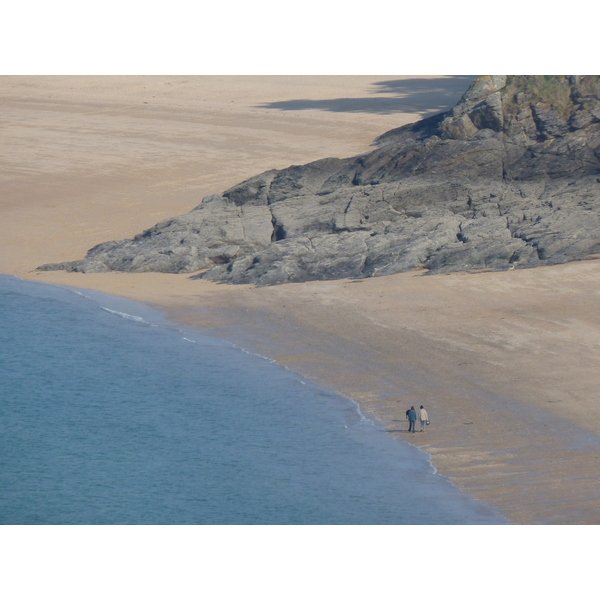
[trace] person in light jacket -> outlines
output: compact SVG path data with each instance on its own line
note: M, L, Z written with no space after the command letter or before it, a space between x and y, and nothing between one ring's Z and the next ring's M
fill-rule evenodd
M419 414L419 418L421 426L421 432L424 432L425 428L425 426L429 424L429 419L428 414L426 410L422 404L420 407Z

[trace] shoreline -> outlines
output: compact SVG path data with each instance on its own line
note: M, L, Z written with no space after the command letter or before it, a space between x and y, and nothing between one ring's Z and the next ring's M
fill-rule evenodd
M87 287L68 285L51 281L40 281L33 278L1 273L2 277L14 277L22 281L37 284L55 286L89 298L95 304L104 310L143 319L158 319L158 326L171 329L179 325L183 329L176 329L183 335L201 336L207 339L226 343L239 351L265 360L289 371L299 378L304 379L326 392L335 394L353 407L359 418L383 433L390 434L385 424L376 413L352 397L345 395L331 386L325 386L308 371L299 371L290 364L259 353L256 348L266 340L260 335L254 338L238 336L240 332L236 326L225 325L226 334L217 323L220 321L214 309L208 309L207 320L204 326L199 326L194 319L173 320L166 307L132 297L120 296L98 289L98 285ZM508 524L508 519L498 511L497 507L476 497L471 493L457 486L453 480L443 473L439 472L433 460L433 456L420 444L413 440L391 435L391 439L408 444L420 452L423 459L428 465L431 474L441 476L464 496L466 502L481 502L473 506L476 514L494 515L497 519L506 521L506 523L499 522L494 524ZM205 325L213 322L215 316L216 329ZM150 318L144 311L149 310ZM134 306L127 306L130 301ZM93 292L90 296L85 292Z
M429 276L418 272L361 280L320 281L263 288L221 285L180 275L159 274L33 272L42 263L79 259L97 243L130 237L168 217L190 211L205 197L264 171L332 156L345 157L367 152L377 135L453 105L466 88L465 78L344 76L340 77L11 77L0 77L0 92L7 118L0 179L6 191L0 202L0 272L30 280L98 291L135 300L157 309L173 321L202 328L223 339L238 337L281 364L353 400L378 416L392 437L406 438L405 409L424 403L433 421L429 431L413 441L433 457L433 465L460 489L496 507L514 523L600 523L600 404L597 373L600 362L600 261L593 260L548 267L492 273L459 273Z
M508 371L515 369L516 365L503 366L492 376L487 361L456 377L453 364L443 364L448 355L458 353L455 345L423 338L419 332L394 328L391 334L385 335L389 323L377 323L377 331L371 331L371 323L360 325L360 315L368 312L368 300L348 314L349 330L340 331L336 319L339 308L330 302L340 302L348 287L367 284L343 280L339 282L312 282L268 291L267 298L255 298L254 314L236 298L235 307L226 311L227 326L215 306L215 323L208 331L230 341L243 339L263 355L324 386L353 400L379 421L393 438L410 443L428 454L437 472L449 478L455 486L475 498L497 508L512 524L542 523L595 524L600 522L600 491L597 484L600 474L600 439L596 422L585 423L585 418L595 407L589 403L582 409L576 405L568 406L570 426L565 426L562 406L564 399L561 392L542 385L543 402L531 402L532 385L505 385ZM404 412L412 404L424 403L435 420L434 427L421 436L407 434ZM199 320L192 310L155 305L177 322L197 326ZM419 357L415 361L404 355L400 364L393 354L400 351L399 346L410 345ZM395 280L411 280L415 275L408 274L377 283L386 295ZM496 430L499 413L503 424L514 422L514 431ZM600 261L573 266L585 270L589 265L600 277ZM461 349L462 363L472 360L473 348ZM262 296L260 289L248 290L248 296ZM436 362L434 370L424 362ZM357 349L356 337L364 340ZM550 375L547 368L539 379ZM200 318L206 328L206 314Z
M479 327L471 326L466 336L459 331L441 328L464 304L464 287L481 294L494 287L500 315L525 309L527 302L513 291L528 288L534 298L541 287L554 285L571 303L573 294L586 298L582 290L568 291L565 282L573 281L593 287L600 270L600 260L577 263L510 272L425 276L413 273L356 281L329 281L260 288L221 285L177 275L109 273L105 274L45 273L24 278L104 292L142 302L164 314L171 321L200 329L207 335L224 339L269 359L353 401L384 425L388 435L415 445L432 457L432 465L462 491L498 509L512 524L595 524L600 522L600 494L597 483L600 473L598 421L593 418L583 421L576 412L582 409L565 395L570 388L575 396L594 383L596 373L576 374L578 381L561 369L562 386L551 376L575 349L560 338L554 341L556 322L549 321L546 332L536 331L524 340L522 334L539 319L527 312L509 325L515 331L503 341L506 348L492 338L508 334L502 331L506 317L487 317ZM408 434L403 412L418 401L427 407L433 423L425 434ZM428 327L416 318L425 301L447 304L446 313ZM511 346L546 346L551 362L524 361L523 351L511 356ZM394 296L402 288L409 304L399 316ZM391 311L368 309L376 296ZM490 307L482 306L479 311L489 316ZM582 408L592 411L593 398ZM591 302L589 310L595 320L595 305ZM484 342L476 336L487 335L490 343ZM501 288L508 297L499 297Z

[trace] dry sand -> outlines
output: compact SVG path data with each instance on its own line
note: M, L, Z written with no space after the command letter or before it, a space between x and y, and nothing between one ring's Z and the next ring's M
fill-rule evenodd
M188 275L32 273L38 264L79 258L96 243L131 236L163 219L193 209L206 194L218 193L256 173L331 156L343 157L369 151L372 140L381 133L454 104L468 84L467 78L337 77L1 77L0 86L3 126L0 179L0 273L125 296L157 306L175 320L194 325L268 356L361 403L394 437L416 444L432 455L434 465L460 488L499 508L513 523L600 523L600 404L598 400L600 349L600 261L587 261L554 267L503 272L428 276L419 272L359 281L315 282L260 288L188 280ZM404 415L408 406L424 403L433 422L427 433L408 434Z

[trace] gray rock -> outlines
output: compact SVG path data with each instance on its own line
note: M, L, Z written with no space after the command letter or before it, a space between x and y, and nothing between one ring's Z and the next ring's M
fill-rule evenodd
M476 79L453 110L389 132L378 138L373 152L347 159L328 159L260 174L218 195L208 197L190 213L164 221L132 239L104 243L90 250L84 260L41 266L42 270L59 269L87 272L108 271L198 273L193 276L221 282L266 285L322 279L363 278L423 268L433 273L477 269L523 268L583 259L600 251L600 78L596 76L566 77L493 76Z

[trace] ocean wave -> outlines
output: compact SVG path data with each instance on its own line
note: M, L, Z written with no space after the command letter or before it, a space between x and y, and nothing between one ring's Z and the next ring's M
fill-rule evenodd
M276 360L271 358L245 349L245 348L232 344L233 346L242 352L249 355L254 356L267 361L270 363L277 363L277 361ZM285 367L285 365L280 365L288 370L290 370Z
M100 306L101 309L107 312L118 316L125 319L131 320L145 324L150 326L154 325L139 316L133 315L119 311L110 309L106 307Z

